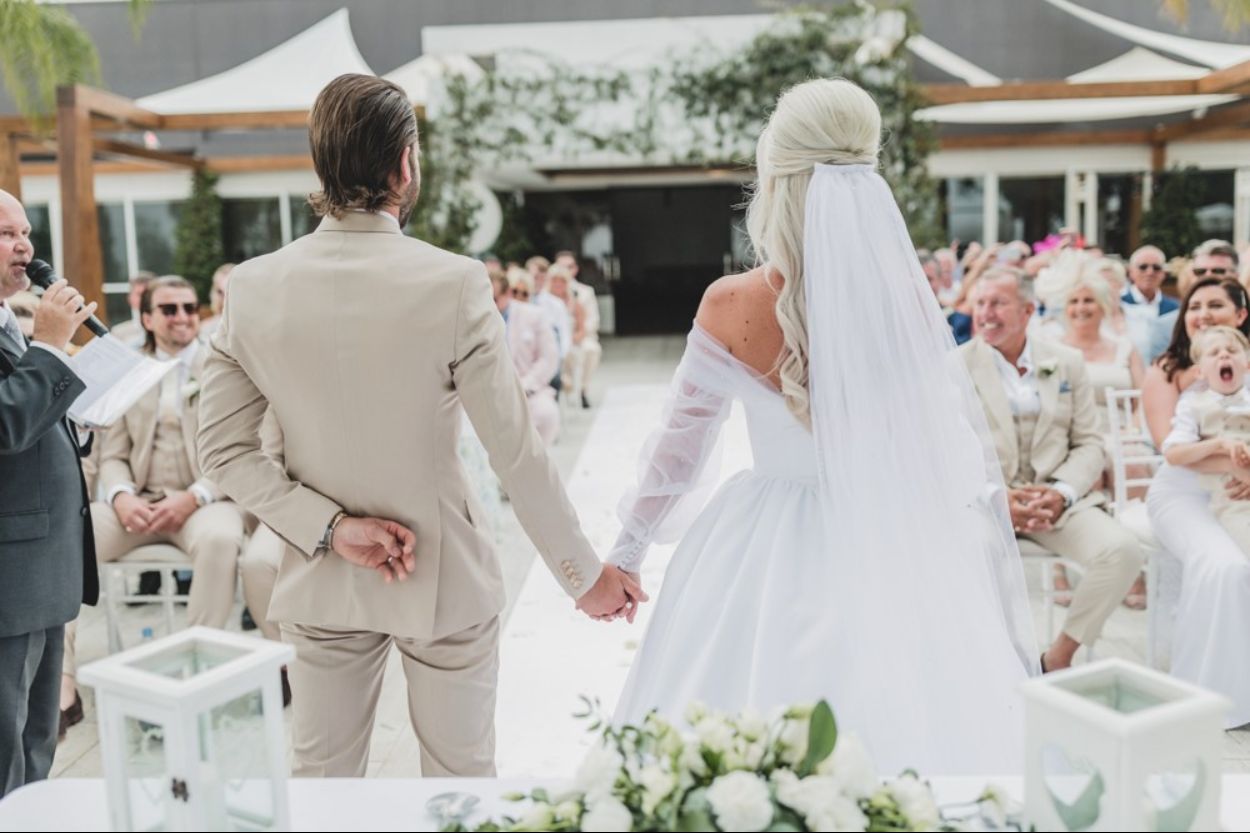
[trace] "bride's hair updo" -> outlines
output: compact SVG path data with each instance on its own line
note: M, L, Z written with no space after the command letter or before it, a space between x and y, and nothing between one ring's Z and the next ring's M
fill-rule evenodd
M778 363L783 395L790 411L805 424L810 424L808 386L808 337L803 272L805 204L808 186L816 164L876 164L881 130L880 112L870 95L857 85L843 79L819 79L796 85L783 94L758 141L756 153L757 181L747 211L747 230L754 247L757 263L785 279L776 301L776 316L784 336L784 348Z

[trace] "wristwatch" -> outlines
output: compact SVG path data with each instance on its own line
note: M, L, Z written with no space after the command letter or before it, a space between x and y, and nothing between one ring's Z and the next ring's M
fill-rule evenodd
M333 517L327 525L313 553L313 558L318 557L330 551L334 532L336 527L347 514L345 510L339 510Z

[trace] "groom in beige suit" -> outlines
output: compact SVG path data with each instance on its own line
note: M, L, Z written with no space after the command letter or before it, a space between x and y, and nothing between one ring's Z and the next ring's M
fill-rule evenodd
M310 147L322 189L309 200L323 220L316 231L275 252L238 265L205 372L199 439L203 467L219 486L284 540L286 546L269 612L298 654L292 667L294 771L299 776L364 776L384 667L392 644L399 649L408 683L410 717L420 742L423 775L489 776L494 773L494 730L499 624L505 597L499 564L455 451L461 405L465 409L509 495L519 520L562 588L588 616L603 617L633 610L646 597L628 576L598 561L531 422L483 265L402 234L419 191L417 119L401 87L371 76L344 75L327 84L310 112ZM263 453L258 430L269 407L285 435L283 462Z
M1028 335L1028 324L1036 306L1019 270L993 269L980 279L972 294L975 338L960 348L985 410L1008 491L1008 502L1017 535L1085 566L1084 576L1076 590L1062 631L1043 656L1044 671L1068 667L1078 647L1096 641L1103 625L1140 572L1144 558L1135 536L1103 511L1104 494L1094 489L1105 467L1103 441L1098 429L1095 400L1080 352Z

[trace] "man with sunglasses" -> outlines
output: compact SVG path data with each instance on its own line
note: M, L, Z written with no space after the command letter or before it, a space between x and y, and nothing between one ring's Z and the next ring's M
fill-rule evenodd
M1129 260L1129 286L1121 298L1130 338L1146 363L1153 361L1152 347L1153 335L1159 318L1178 309L1178 302L1162 293L1161 286L1166 276L1165 266L1166 256L1160 249L1152 245L1145 245L1134 251Z
M198 424L199 390L202 371L209 350L199 339L200 324L196 292L190 283L177 275L155 279L144 292L141 302L141 322L145 330L145 350L160 359L176 361L178 365L104 434L99 477L105 501L91 505L100 560L114 561L137 547L155 543L170 543L188 554L195 569L187 606L188 623L224 628L234 603L237 564L244 540L243 514L201 471L195 441ZM67 659L66 674L73 673Z

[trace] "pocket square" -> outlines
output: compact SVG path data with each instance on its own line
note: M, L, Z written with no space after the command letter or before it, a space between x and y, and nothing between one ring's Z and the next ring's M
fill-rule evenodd
M1060 394L1071 393L1072 389L1070 384L1068 380L1064 380L1060 383L1059 392Z

